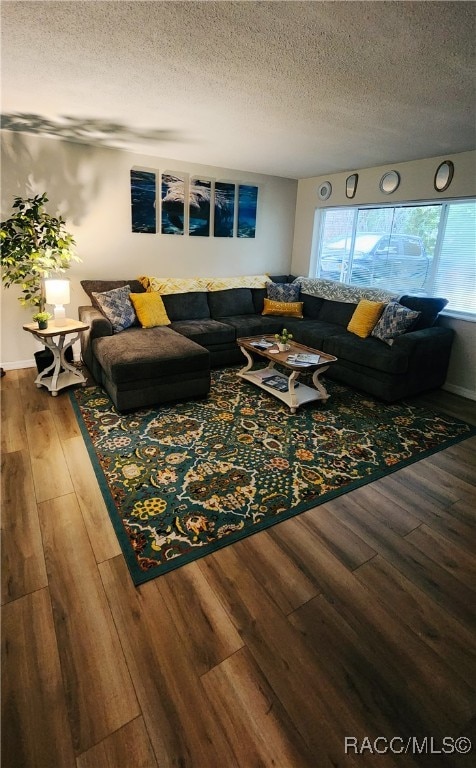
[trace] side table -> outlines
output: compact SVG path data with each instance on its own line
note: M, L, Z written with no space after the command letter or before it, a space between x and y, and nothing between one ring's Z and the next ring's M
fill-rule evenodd
M65 351L74 344L83 332L91 326L78 320L64 319L60 325L51 324L46 330L39 330L36 323L30 323L23 325L23 329L29 332L39 341L52 351L54 361L36 377L35 383L38 388L45 386L53 396L57 396L58 392L65 387L75 384L86 385L87 381L81 371L74 367L65 359ZM70 333L76 335L65 343L67 337Z

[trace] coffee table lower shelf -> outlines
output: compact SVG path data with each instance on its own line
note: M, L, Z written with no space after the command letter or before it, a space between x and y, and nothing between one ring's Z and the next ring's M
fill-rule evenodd
M263 369L251 370L245 371L244 369L237 373L237 376L259 387L284 402L290 409L292 413L295 413L298 407L307 403L319 400L327 401L328 394L321 382L318 381L317 376L313 375L313 382L316 387L316 389L310 387L300 382L298 387L295 385L299 372L293 371L289 377L276 370L273 364ZM266 384L262 379L277 374L288 379L288 392L282 392ZM320 376L328 367L328 366L320 368L318 372Z

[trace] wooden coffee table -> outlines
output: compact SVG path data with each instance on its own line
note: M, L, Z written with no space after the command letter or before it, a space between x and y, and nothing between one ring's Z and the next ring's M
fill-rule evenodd
M292 413L295 413L298 407L306 403L318 400L327 401L329 395L322 382L320 377L337 358L333 356L293 341L289 342L289 349L283 352L279 352L273 336L238 337L237 342L247 361L246 365L237 373L238 376L252 383L273 395L288 405ZM290 355L319 355L319 362L308 365L301 365L289 360ZM281 376L287 383L287 391L281 391L267 384L265 379L275 376ZM253 370L254 362L252 352L269 361L267 367ZM301 382L297 385L300 374L305 372L312 373L313 388ZM272 342L273 346L266 349L259 349L254 345L262 340ZM276 363L292 372L288 377L275 369Z

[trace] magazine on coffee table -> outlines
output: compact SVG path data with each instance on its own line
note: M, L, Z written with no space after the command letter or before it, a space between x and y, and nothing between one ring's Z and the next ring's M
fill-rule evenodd
M320 362L320 355L316 354L300 353L301 354L288 355L287 362L293 365L299 365L306 366L315 365Z

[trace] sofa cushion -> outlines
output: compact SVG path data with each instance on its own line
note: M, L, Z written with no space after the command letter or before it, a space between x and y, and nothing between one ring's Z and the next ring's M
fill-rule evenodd
M267 279L275 283L291 283L295 279L294 276L286 275L270 275Z
M319 318L319 313L324 302L323 298L301 293L300 295L300 299L303 303L303 313L304 317L315 318Z
M267 296L267 289L251 289L254 311L259 314L261 314L263 310L264 304L264 300Z
M134 280L84 280L80 281L83 289L90 299L92 305L101 310L101 308L92 293L101 293L129 285L131 292L136 293L144 292L144 288L138 280L132 279Z
M399 303L412 310L420 312L420 316L412 330L420 330L431 327L435 324L438 315L444 308L448 304L448 300L444 298L432 297L422 297L406 295L399 298Z
M286 321L288 329L292 331L295 341L316 349L324 350L323 344L325 339L331 336L342 335L348 334L347 330L343 327L334 323L330 323L303 318L303 320L296 320L290 319ZM291 323L296 323L296 325L291 325Z
M130 294L131 300L142 328L151 328L159 326L169 325L170 321L167 315L162 298L158 293L153 292L151 293Z
M420 317L420 313L409 309L396 302L390 302L385 308L371 335L392 346L395 338L401 335L412 328Z
M207 297L207 292L188 292L186 293L171 294L163 295L162 297L167 314L171 322L185 320L192 320L210 318L210 312Z
M323 321L340 325L347 328L353 314L357 306L357 304L348 303L325 299L322 304L321 308L318 315L318 319Z
M254 314L254 308L252 294L250 288L232 288L208 293L208 299L211 317L214 318L220 318L230 316Z
M125 286L102 292L93 292L92 296L95 300L99 309L111 323L114 332L118 333L128 328L133 325L136 319L135 311L130 299L130 285Z
M264 316L253 314L247 315L238 315L225 318L223 321L232 326L236 331L236 337L252 336L256 335L273 334L280 332L283 327L283 318L275 316ZM286 323L291 329L290 322L302 322L293 318L286 318Z
M302 310L303 306L302 302L296 301L297 302L283 301L276 301L266 298L264 300L263 315L274 315L286 317L295 317L302 318L303 316Z
M164 326L156 328L146 329L131 328L121 334L93 339L93 352L108 378L116 384L121 384L151 379L159 379L177 374L187 375L197 371L207 370L209 366L209 352L202 346Z
M173 322L170 327L175 331L191 339L197 343L205 346L212 345L230 343L235 341L236 335L235 329L230 325L208 318L198 320L184 320Z
M346 329L361 338L368 338L379 319L385 307L385 302L376 302L363 299L358 304Z
M298 302L299 300L300 289L298 284L278 283L268 282L266 286L267 292L267 298L273 301L280 302Z
M391 374L401 374L406 372L408 368L408 355L406 350L398 350L383 344L377 339L371 337L364 339L359 338L349 332L329 337L323 340L323 351L336 356L341 361L347 361L365 366L369 368Z

